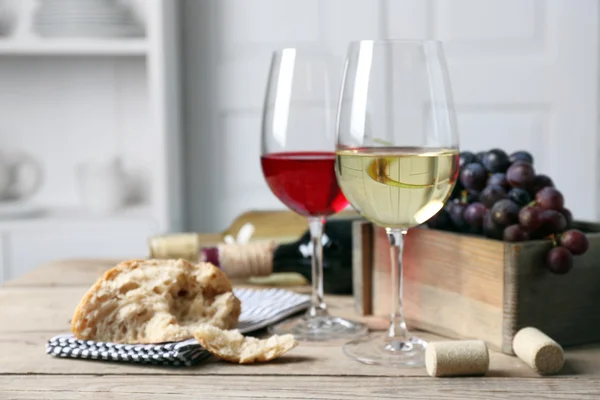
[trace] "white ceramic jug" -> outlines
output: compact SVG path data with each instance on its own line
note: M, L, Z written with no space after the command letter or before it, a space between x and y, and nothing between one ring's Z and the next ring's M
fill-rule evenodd
M19 154L7 155L0 154L0 201L12 201L25 200L29 198L39 190L43 181L43 172L41 166L35 159L28 155L20 152Z
M77 171L80 193L84 204L92 213L100 215L108 215L117 211L122 208L127 197L126 189L127 189L126 177L120 158L111 158L104 161L88 162L79 166Z

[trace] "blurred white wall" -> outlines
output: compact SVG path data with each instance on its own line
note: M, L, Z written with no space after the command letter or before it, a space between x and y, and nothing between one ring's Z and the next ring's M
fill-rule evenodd
M245 210L283 208L264 183L259 162L261 110L271 52L280 47L311 44L325 45L342 55L349 40L387 38L437 38L447 42L447 52L454 89L463 149L476 151L499 146L509 151L525 148L534 154L538 171L550 175L566 197L577 218L590 220L598 218L597 126L598 86L598 2L593 0L217 0L184 0L183 52L185 103L186 198L190 230L215 231L225 229L237 215Z

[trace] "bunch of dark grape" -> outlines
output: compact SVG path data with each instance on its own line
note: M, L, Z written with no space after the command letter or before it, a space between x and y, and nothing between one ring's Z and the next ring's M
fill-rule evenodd
M572 229L573 218L569 209L565 208L563 194L557 190L549 176L535 173L533 156L525 151L518 151L510 155L500 149L493 149L486 152L474 153L466 151L460 154L459 177L450 199L442 210L426 223L431 228L473 234L482 234L489 238L511 242L515 242L539 239L552 239L553 247L546 256L546 264L550 271L557 274L567 273L573 267L573 255L581 255L587 251L589 243L584 233L576 229Z

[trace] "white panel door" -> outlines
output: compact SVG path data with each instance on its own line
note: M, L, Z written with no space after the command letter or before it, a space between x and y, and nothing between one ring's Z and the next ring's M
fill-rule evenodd
M598 101L598 27L599 3L595 0L386 0L387 10L383 12L388 38L434 38L444 40L456 102L462 149L477 151L498 147L511 151L523 149L534 154L536 171L549 175L565 196L567 205L578 219L597 220L600 213L597 203L599 190L597 117Z

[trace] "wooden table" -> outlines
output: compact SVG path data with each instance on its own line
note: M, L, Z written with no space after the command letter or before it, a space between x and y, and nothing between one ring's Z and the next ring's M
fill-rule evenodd
M342 342L324 343L303 343L281 359L261 365L235 365L215 360L193 368L175 369L104 362L53 358L45 354L45 341L54 335L69 331L69 320L76 305L85 291L102 272L115 263L104 260L72 260L45 265L25 276L0 287L0 399L147 399L153 396L162 399L354 399L359 397L382 399L506 399L523 398L600 399L600 345L567 350L567 363L561 375L541 378L516 358L492 352L489 375L483 378L429 378L423 369L402 369L363 365L346 357L341 350ZM351 298L330 296L331 313L361 320L353 313ZM374 329L383 328L386 322L376 318L361 318ZM434 336L422 333L427 340L439 340Z

